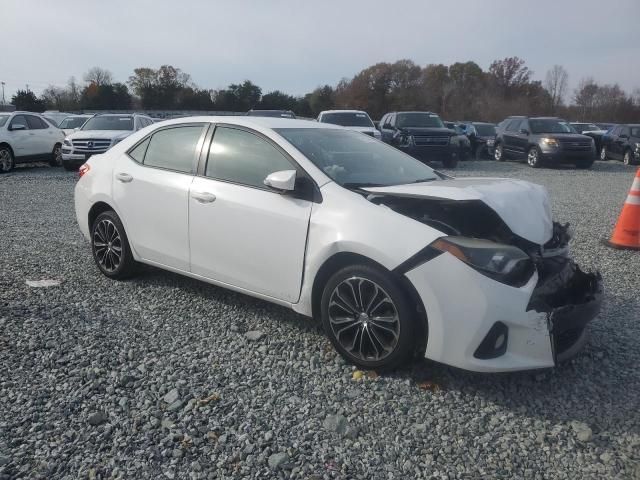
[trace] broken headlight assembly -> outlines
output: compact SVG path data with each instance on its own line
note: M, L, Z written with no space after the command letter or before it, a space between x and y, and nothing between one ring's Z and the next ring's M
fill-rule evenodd
M514 287L521 287L527 283L535 271L535 266L532 260L525 252L514 246L501 244L486 240L456 236L440 237L430 245L441 252L447 252L464 262L482 274L499 282Z
M396 145L399 147L409 147L413 145L413 138L410 134L400 133L396 138Z

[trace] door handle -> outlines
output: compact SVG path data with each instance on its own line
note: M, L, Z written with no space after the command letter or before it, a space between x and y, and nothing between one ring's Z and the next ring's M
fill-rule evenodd
M200 203L211 203L215 201L217 197L213 194L208 192L192 192L191 196L197 201Z
M133 179L134 178L130 175L126 173L117 173L116 175L116 179L123 183L128 183L132 181Z

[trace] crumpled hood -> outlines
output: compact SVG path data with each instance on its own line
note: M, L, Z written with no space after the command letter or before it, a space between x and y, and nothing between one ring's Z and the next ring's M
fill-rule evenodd
M73 140L92 139L105 139L114 140L116 139L121 140L125 138L133 133L133 131L127 130L81 130L69 135L69 139Z
M447 199L459 201L472 200L479 200L483 202L497 213L514 234L540 245L544 244L551 239L553 231L552 215L547 191L543 186L521 180L498 178L465 178L463 179L439 180L421 183L383 187L372 187L363 189L369 192L406 197L442 199Z

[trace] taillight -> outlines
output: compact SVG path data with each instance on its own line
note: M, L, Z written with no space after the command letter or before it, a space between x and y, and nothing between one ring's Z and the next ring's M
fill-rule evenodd
M81 165L78 171L78 178L80 178L87 173L90 169L90 165L86 163L82 165Z

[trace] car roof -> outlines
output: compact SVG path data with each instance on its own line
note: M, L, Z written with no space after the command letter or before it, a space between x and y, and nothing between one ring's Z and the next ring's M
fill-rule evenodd
M368 115L369 114L365 111L361 110L349 109L337 109L333 110L327 110L320 112L320 114L337 113L363 113Z
M427 111L397 111L393 112L389 112L392 113L398 114L401 113L422 113L426 114L437 115L435 112Z
M183 117L164 121L163 125L206 122L244 126L251 128L264 128L268 129L289 128L325 128L342 129L343 127L337 125L321 123L311 120L306 120L276 117L271 117L249 116L241 115L243 116L203 116Z

